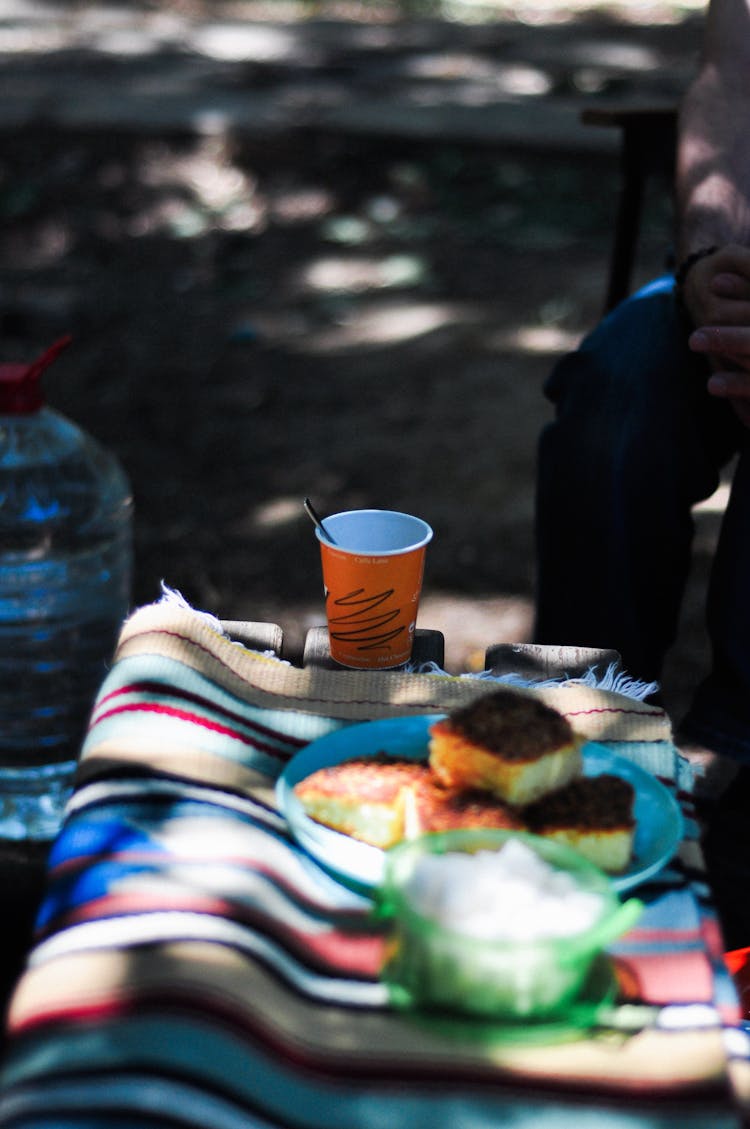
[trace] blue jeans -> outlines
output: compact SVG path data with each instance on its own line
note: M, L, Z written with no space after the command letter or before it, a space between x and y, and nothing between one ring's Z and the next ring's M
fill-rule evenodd
M722 467L738 452L739 459L712 569L707 602L707 623L712 649L712 673L696 691L682 731L686 737L750 764L750 464L747 453L750 432L739 423L730 406L706 393L707 362L687 348L688 325L675 298L671 275L649 284L606 317L575 353L561 359L544 389L556 408L556 417L543 431L540 442L537 487L537 642L614 648L621 653L625 670L635 678L658 681L666 652L675 639L694 533L690 507L715 491Z

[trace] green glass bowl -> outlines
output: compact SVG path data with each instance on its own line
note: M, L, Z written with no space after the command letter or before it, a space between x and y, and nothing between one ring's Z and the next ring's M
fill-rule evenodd
M386 852L384 879L376 894L376 913L390 925L382 974L396 1007L437 1010L504 1021L554 1020L563 1018L581 992L594 962L608 943L632 926L643 906L636 898L622 904L607 875L575 851L556 842L522 832L487 829L434 833L401 843ZM571 874L579 888L596 893L601 901L601 916L587 929L571 935L526 941L481 941L457 930L448 929L418 912L409 901L406 885L423 855L500 849L511 837L520 839L552 867Z

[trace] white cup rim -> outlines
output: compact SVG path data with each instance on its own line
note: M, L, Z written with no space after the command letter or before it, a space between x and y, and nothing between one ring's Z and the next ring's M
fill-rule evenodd
M422 519L402 511L377 509L378 508L364 508L362 509L341 511L323 518L323 526L330 527L330 533L336 542L334 525L339 519L354 516L376 516L402 519L414 524L416 528L415 532L421 534L411 541L392 549L376 549L351 547L328 541L317 527L315 533L319 541L331 549L350 554L369 556L394 556L417 550L427 545L432 539L434 534L430 525Z

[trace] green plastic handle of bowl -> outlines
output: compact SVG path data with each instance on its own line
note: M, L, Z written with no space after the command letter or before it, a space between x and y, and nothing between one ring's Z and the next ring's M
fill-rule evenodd
M640 899L632 898L621 904L613 914L603 919L600 924L583 937L571 940L559 957L561 964L575 963L585 954L603 949L612 941L627 931L641 915L644 907Z

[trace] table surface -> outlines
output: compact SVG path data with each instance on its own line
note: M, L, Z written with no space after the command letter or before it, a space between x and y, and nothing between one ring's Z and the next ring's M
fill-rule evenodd
M132 719L132 724L136 724L135 715L126 711L147 710L154 720L148 724L155 725L157 716L164 728L146 730L154 735L152 746L143 751L150 765L160 772L160 764L166 763L158 759L165 754L160 739L156 735L158 731L165 735L176 732L174 726L183 724L176 712L171 698L162 702L161 691L158 691L145 672L151 669L148 656L152 638L159 634L149 622L140 633L135 628L122 653L125 656L119 668L116 667L112 673L119 675L120 682L113 682L109 687L106 683L102 690L102 697L95 712L94 731L98 734L94 747L88 750L89 760L87 760L87 746L84 746L83 770L92 762L95 775L92 778L83 773L77 795L78 808L74 810L67 826L52 850L56 853L52 861L55 875L52 891L47 889L43 910L42 944L37 946L35 964L22 980L14 1002L16 1028L21 1030L30 1023L32 1031L41 1021L42 1027L51 1022L46 1011L50 999L54 998L60 1015L74 1014L77 1008L75 994L66 996L66 992L73 992L74 974L76 968L86 968L88 964L80 965L80 961L87 952L85 936L94 935L101 924L103 926L107 921L118 922L126 932L131 926L134 928L134 919L129 916L134 907L150 905L149 928L155 928L154 922L162 920L158 913L155 918L152 911L173 904L169 899L166 903L157 902L154 906L147 900L153 898L154 891L163 888L168 894L173 872L175 877L181 876L179 886L169 894L169 898L185 898L184 874L188 873L185 869L195 865L195 861L186 856L180 861L181 844L189 845L192 840L186 839L184 828L192 826L191 821L196 819L196 810L191 805L194 803L196 788L189 786L185 790L185 799L180 801L170 821L163 824L159 821L153 825L154 814L152 801L146 799L148 792L143 793L143 799L138 798L138 790L141 789L143 781L140 784L135 776L122 784L124 798L117 799L117 791L121 786L114 779L111 782L107 763L102 759L102 752L106 752L107 759L112 756L116 746L115 733L120 741ZM675 982L676 999L682 999L687 985L697 966L692 955L694 951L696 960L700 956L699 964L705 972L699 973L698 982L702 976L704 987L701 991L706 992L705 970L705 951L701 957L708 923L711 921L710 912L701 926L698 925L697 919L687 948L674 948L673 934L670 933L674 923L669 921L669 912L665 918L661 912L650 919L650 936L638 940L634 956L632 953L629 955L625 949L625 963L634 960L633 968L639 968L639 975L648 975L640 987L645 1000L649 995L648 983L655 984L668 966L673 965L673 975L683 978L681 987ZM530 678L559 678L563 676L574 678L594 668L602 675L616 656L612 651L591 651L588 648L544 648L514 644L498 644L496 647L488 648L487 667L497 674L512 671L513 673L521 673ZM191 638L191 628L185 629L183 621L171 628L162 632L165 640L164 662L177 663L190 651L191 671L199 669L204 673L201 676L203 679L207 670L219 671L217 687L224 686L231 691L242 663L242 657L235 660L235 654L219 644L213 637L202 635ZM673 1046L685 1048L674 1059L674 1068L684 1075L681 1082L674 1081L676 1092L683 1092L685 1085L693 1085L688 1081L691 1068L697 1070L694 1092L691 1090L691 1126L705 1125L707 1129L738 1125L736 1110L717 1104L717 1091L715 1081L709 1085L706 1077L698 1084L704 1065L700 1061L691 1060L692 1038L698 1038L699 1033L686 1030L676 1031L673 1037ZM218 960L216 976L221 978L221 976L229 977L227 983L234 984L235 1006L240 1008L243 982L248 991L251 983L256 983L253 991L259 993L248 1016L256 1014L256 1008L260 1008L257 1020L262 1025L267 1023L273 1027L278 1021L281 1025L276 1035L284 1045L291 1038L291 1030L286 1031L286 1034L282 1034L285 1024L292 1022L292 1012L282 1019L278 1006L271 1004L277 990L272 981L268 981L262 969L263 961L254 972L242 964L233 964L235 957L231 955L232 947L222 948L226 956ZM17 845L17 844L5 845L7 867L4 871L11 893L28 908L36 905L45 882L42 880L46 856L46 845ZM200 717L200 732L196 729L198 763L202 775L207 764L211 766L211 771L225 771L218 762L206 761L210 751L218 747L216 734L219 715L224 718L231 716L226 712L228 699L226 699L223 689L217 689L217 703L222 702L220 714L215 714L212 706L207 716L204 716L206 705L195 689L185 689L182 701L194 703L191 708L191 718L194 723ZM139 994L142 993L147 1001L156 989L154 978L157 976L162 994L166 991L172 974L170 964L160 964L159 946L147 950L152 954L144 965L135 957L138 950L130 950L129 968L134 979L128 990L137 992L134 998L141 998ZM207 985L204 958L198 954L204 953L204 949L193 940L189 944L183 942L177 949L170 943L165 951L172 953L172 959L177 962L177 952L182 952L181 975L187 984L192 978L195 980L195 999L191 998L191 1003L180 1003L176 1015L182 1014L180 1010L195 1005L195 1000L200 1000L202 991L208 991L212 997L218 986L218 979ZM225 869L230 857L223 847L220 856L215 859L218 886L209 894L209 890L194 888L190 897L198 900L198 908L204 903L201 900L207 898L219 899L219 908L216 908L207 901L199 919L203 927L221 930L229 928L228 921L235 921L231 914L225 919L221 900L229 895L221 892L221 882L227 881L227 873L222 874L219 865ZM370 957L364 957L367 952L370 952L366 929L352 949L349 947L354 943L359 926L356 927L344 949L341 948L342 938L336 939L336 930L326 945L333 945L332 950L323 946L323 942L304 941L302 933L289 952L295 952L298 946L311 943L316 954L314 962L331 962L331 968L337 967L344 951L349 953L345 960L354 959L353 953L360 952L355 961L365 960L364 969ZM304 671L321 671L321 677L310 682L303 680L304 685L312 687L311 693L317 694L328 685L325 680L328 671L333 668L327 653L325 629L313 629L305 646ZM229 630L229 634L246 645L262 651L268 649L269 640L277 653L283 646L279 631L274 625L263 624L237 624L225 621L224 627ZM439 667L442 662L442 637L437 632L418 631L415 643L415 660L417 664L435 662ZM657 903L667 895L667 903L672 906L671 914L677 913L677 908L688 894L688 887L683 884L689 874L684 868L687 863L684 857L681 861L678 880L666 878L661 893L657 889ZM66 1055L75 1056L77 1040L76 1025L80 1020L72 1020L73 1026L65 1038L57 1040L52 1030L45 1055L51 1055L51 1062L58 1056L61 1077L65 1077L62 1065ZM82 981L84 992L95 990L97 972L104 978L102 985L117 966L110 964L113 957L107 957L104 951L90 963L91 977L84 971L84 980ZM265 722L265 743L276 740L291 741L290 749L303 745L310 739L308 729L305 729L306 737L288 736L279 738L274 729L278 725L278 717L261 710L262 717ZM324 897L319 891L313 895L309 886L309 876L303 878L303 872L294 871L296 878L292 882L291 871L286 876L293 886L298 882L303 882L293 901L300 908L311 898L334 897L331 906L336 905L337 896L328 892ZM265 850L274 842L282 826L274 822L278 818L269 814L264 815L262 807L254 811L253 820L260 819L267 827L262 833ZM253 683L253 693L265 694L267 692L258 688L265 678L285 677L283 671L271 670L260 665L252 668L256 676L250 681ZM43 1060L24 1062L22 1045L19 1059L19 1047L15 1048L15 1056L10 1056L16 1062L10 1066L24 1076L24 1071L30 1071L29 1077L34 1077L34 1072L39 1070L39 1063ZM131 1019L125 1011L121 1028L117 1029L123 1034L128 1030L128 1025L144 1033L143 1037L146 1038L148 1027L145 1017L140 1016L136 1008ZM602 1059L601 1059L601 1048L597 1048L593 1058L578 1079L579 1100L588 1083L582 1080L587 1077L586 1070L593 1069L594 1075L602 1069ZM398 1026L389 1028L389 1021L376 1010L366 1022L372 1025L373 1032L384 1024L383 1030L391 1030L392 1037L403 1038L403 1033ZM152 1052L158 1056L180 1055L179 1038L171 1045L168 1038L164 1044L164 1035L159 1035L158 1048ZM157 867L152 879L141 872L140 864L136 871L132 870L132 864L126 861L134 857L152 858L151 852L156 852L149 864ZM431 693L437 683L448 693L456 693L455 679L427 680L418 684L423 687L429 686ZM636 1115L623 1113L622 1106L617 1105L618 1116L623 1115L623 1125L638 1125L639 1126L652 1124L647 1115L646 1120L640 1120L642 1111ZM685 1023L685 1017L694 1014L682 1004L676 1010L668 1008L665 1011L665 1019L668 1012L671 1016L669 1023ZM489 1100L494 1109L496 1102L505 1099L496 1095L490 1099L473 1096L474 1125L483 1108L484 1101ZM480 1062L484 1061L481 1053L478 1058L476 1049L472 1051L465 1062L475 1061L470 1075L478 1071L478 1079L487 1069L487 1063L480 1067ZM131 809L140 811L137 824L133 825L129 816L124 823L118 822L120 819L120 807L130 804ZM571 1064L570 1061L565 1065L570 1052L559 1052L559 1065L564 1077L567 1070L572 1070L572 1077L581 1068ZM522 1073L530 1069L533 1075L540 1064L523 1058L511 1069ZM415 1101L420 1087L413 1091L415 1078L404 1065L404 1085ZM616 1077L618 1070L627 1070L628 1055L621 1054L618 1059L611 1060L607 1070L613 1069ZM177 796L180 790L175 776L165 778L160 788L170 790ZM265 905L263 913L270 913L272 919L277 911L272 908L273 898L268 902L268 892L263 894L258 905ZM329 1054L340 1055L341 1047L336 1050L338 1037L332 1029L326 1037L333 1040L329 1047ZM332 1020L328 1009L316 1011L317 1020L323 1025L321 1030ZM237 830L236 817L232 816L224 831L229 835L228 844ZM652 1060L655 1062L659 1058L659 1053L641 1058L644 1070L652 1071ZM125 913L122 898L125 888L131 889L128 898L134 899L133 906ZM701 917L705 912L708 912L705 892L700 894L697 909ZM706 1031L699 1038L708 1038L707 1045L715 1056L718 1049L713 1037ZM658 1071L652 1077L654 1092L663 1091L663 1079L659 1081ZM395 1068L387 1053L379 1069L386 1070L387 1073ZM28 883L12 878L13 867L17 876L25 868L29 877ZM653 1037L655 1046L663 1048L664 1040L655 1027ZM321 1047L312 1043L303 1054L312 1054L314 1056L321 1053ZM300 1079L304 1077L293 1070L290 1084L293 1087L300 1085ZM312 722L322 724L325 721L325 708L313 717ZM413 691L414 683L405 682L401 692L407 695ZM359 680L363 677L358 672L352 674L351 685L363 685ZM102 1021L106 1026L107 1009L113 1005L101 1003L100 1008L104 1007ZM276 1099L271 1091L264 1092L264 1098L273 1104ZM42 1069L38 1081L42 1089L48 1082L44 1078L44 1070ZM455 1074L455 1063L450 1071L454 1088L459 1076ZM133 669L141 671L140 678L133 681L130 672ZM113 851L107 844L112 844L113 838L123 843ZM128 755L137 747L138 740L132 739L132 746L127 746ZM310 1029L304 1023L295 1037L301 1037L303 1032L307 1032ZM357 980L357 992L365 989L361 986L368 982L366 975L363 982ZM229 1054L233 1043L219 1042ZM613 707L610 699L602 700L605 710ZM352 1044L352 1063L356 1063L358 1054ZM122 876L112 884L111 873L114 871ZM657 1120L664 1115L660 1112L652 1125L669 1123ZM579 1124L581 1110L569 1124ZM412 1044L410 1051L405 1051L405 1061L415 1051ZM308 726L312 719L306 715L301 721ZM697 866L697 857L691 856L690 866ZM164 1086L174 1086L174 1078L171 1083L162 1078ZM613 1085L617 1091L619 1083L608 1081L606 1087ZM636 740L632 749L643 752ZM258 711L252 712L256 708L248 706L248 711L255 717ZM655 940L658 937L654 931L658 924L661 940ZM112 799L105 798L108 788L112 791ZM335 919L343 909L332 910ZM270 993L265 1004L261 1004L261 998ZM296 1054L303 1053L302 1044L299 1044ZM431 1108L428 1101L420 1116L424 1115L426 1109ZM320 984L329 983L324 978L315 990L320 991ZM249 1055L249 1048L243 1043L243 1051ZM91 1054L91 1045L87 1044L86 1054ZM136 826L138 833L135 839L131 839ZM632 1047L627 1050L630 1055L636 1053ZM522 1104L528 1100L528 1095L520 1099ZM112 707L112 700L123 703ZM372 1082L364 1083L367 1090L372 1085ZM383 1091L377 1101L384 1101ZM211 1068L208 1064L201 1064L206 1070ZM272 724L266 719L277 717ZM299 927L305 932L310 925ZM164 840L165 829L171 829ZM351 915L353 907L344 910ZM356 912L350 930L357 920ZM654 1004L648 1004L652 1015ZM206 724L211 732L206 737ZM96 861L101 851L101 864ZM141 903L139 899L146 898L148 903ZM162 872L160 858L166 868ZM193 1022L193 1017L185 1020L189 1024ZM138 664L144 662L147 664L141 669ZM236 771L245 771L235 764ZM287 1123L282 1116L278 1123ZM253 1057L261 1044L255 1046ZM202 818L205 818L206 810L202 809ZM431 712L420 708L417 712ZM412 1124L423 1124L419 1119ZM211 783L208 777L202 783ZM96 885L105 880L105 886ZM367 1117L363 1123L371 1124ZM702 1117L701 1110L705 1112L705 1120ZM221 806L225 801L216 800ZM134 650L128 650L128 646L134 646ZM28 943L28 935L25 935L25 943ZM96 843L104 844L97 849ZM242 977L249 976L250 979L246 981ZM664 959L669 956L669 960L664 964ZM571 1095L564 1100L566 1105ZM84 945L79 951L76 946ZM426 695L420 693L420 700ZM68 981L68 973L71 973L71 979ZM323 989L330 992L330 986ZM305 1035L302 1042L307 1040L308 1036ZM603 1083L596 1083L595 1089ZM251 809L247 809L248 814L252 814ZM224 817L229 818L229 810ZM237 850L241 840L237 840ZM283 667L283 664L276 664L277 667ZM241 971L243 976L236 978ZM271 1118L272 1123L275 1125L277 1122ZM552 1105L557 1108L553 1098ZM231 797L232 789L227 793ZM105 839L100 838L106 832ZM154 882L160 876L155 887ZM310 1124L318 1125L314 1120ZM86 859L94 860L91 864ZM310 1006L310 999L305 1006ZM186 806L191 809L183 811ZM277 925L280 923L281 919L277 919ZM466 1053L465 1046L461 1052ZM261 1022L260 1015L265 1017ZM80 1071L81 1065L75 1068ZM124 719L121 726L120 718ZM104 795L104 800L101 800L101 795ZM216 1001L211 1006L214 1009ZM445 1053L445 1048L440 1053ZM426 1064L424 1064L424 1069L426 1069ZM239 954L236 955L239 960Z
M25 841L11 841L0 839L0 883L8 910L7 923L0 949L0 1008L4 1009L11 991L22 969L32 938L34 920L44 887L44 877L50 843ZM499 673L516 672L528 677L551 678L566 675L576 677L595 667L603 673L609 664L620 659L614 650L579 647L497 643L486 649L485 668ZM284 651L283 629L277 624L263 622L223 620L222 626L235 639L249 647L282 655ZM413 665L433 663L443 667L445 650L443 634L437 630L420 628L416 630L413 654ZM326 626L315 626L307 632L303 654L303 666L314 666L336 669L337 665L330 659Z
M11 841L0 838L0 888L3 892L6 914L0 949L0 1009L4 1012L12 989L21 972L32 941L34 921L43 892L49 842ZM615 651L573 647L550 647L527 644L495 644L486 650L485 668L502 672L517 671L529 677L555 677L565 673L575 677L594 666L603 671L610 662L617 661L619 655ZM277 623L223 620L222 627L235 639L248 647L281 655L284 651L283 630ZM439 631L421 628L416 630L413 657L414 665L433 663L442 666L444 659L444 635ZM302 665L337 669L330 657L326 627L318 626L307 631Z

